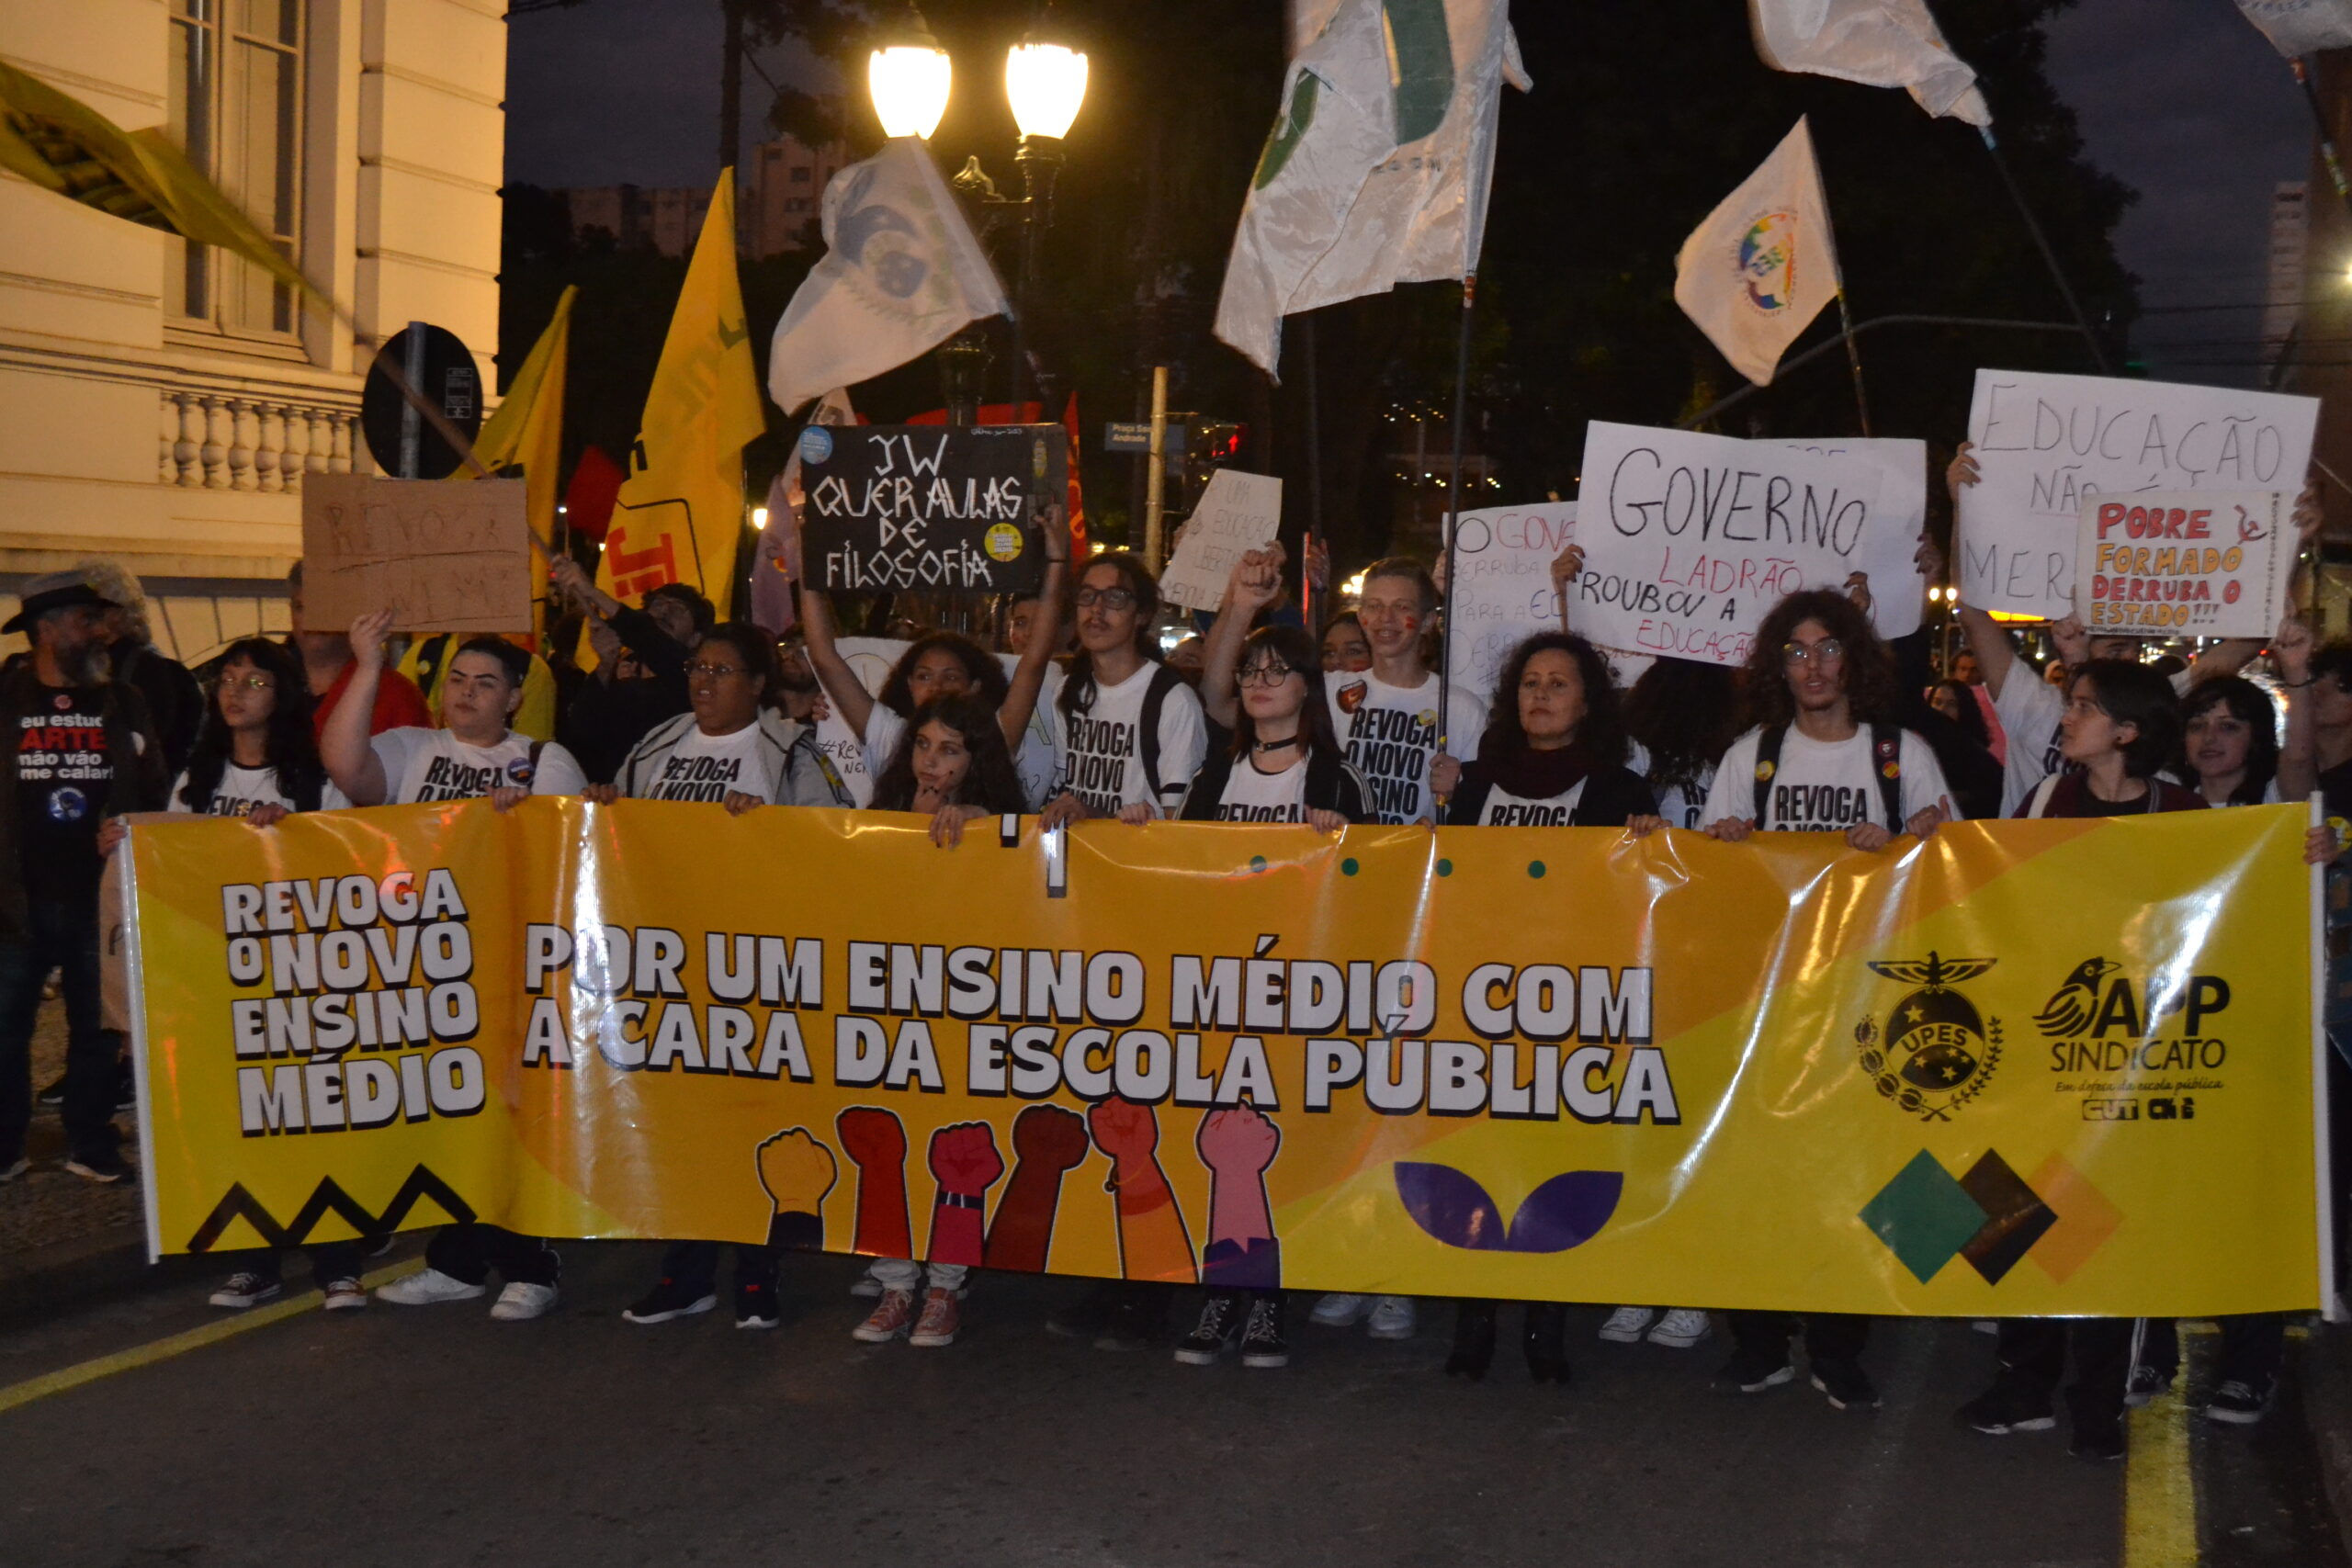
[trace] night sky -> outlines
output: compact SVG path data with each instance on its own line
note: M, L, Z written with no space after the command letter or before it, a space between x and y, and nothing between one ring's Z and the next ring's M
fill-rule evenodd
M2123 262L2142 277L2144 317L2136 342L2155 376L2251 385L2256 351L2256 310L2181 310L2181 307L2258 305L2264 295L2270 190L2278 180L2305 178L2311 156L2310 119L2286 65L2227 0L2085 0L2051 29L2050 74L2077 113L2092 160L2142 193L2120 231ZM507 161L509 179L548 186L603 184L684 185L708 181L716 171L719 7L694 0L590 0L574 8L527 15L511 22ZM821 86L827 68L779 50L761 61L779 82ZM745 81L745 145L759 140L768 92L754 73Z

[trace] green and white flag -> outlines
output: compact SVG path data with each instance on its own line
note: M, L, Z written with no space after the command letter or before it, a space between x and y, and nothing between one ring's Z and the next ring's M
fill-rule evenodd
M1491 179L1501 84L1529 87L1502 0L1340 0L1290 67L1280 115L1265 147L1242 213L1216 321L1216 334L1272 374L1277 365L1283 316L1418 281L1466 277L1476 268Z

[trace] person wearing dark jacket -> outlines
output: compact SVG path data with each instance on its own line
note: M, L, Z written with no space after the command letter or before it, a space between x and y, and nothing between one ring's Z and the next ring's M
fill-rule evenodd
M145 705L153 730L162 744L165 779L175 777L187 763L205 716L206 697L198 680L183 664L154 648L146 596L136 576L117 561L100 558L79 562L75 569L101 596L115 605L101 617L101 637L108 643L113 682L137 691Z
M715 622L711 604L702 594L684 584L665 584L646 593L643 609L634 609L598 589L584 569L564 557L551 569L551 581L591 616L588 631L599 662L564 711L558 739L577 759L591 783L610 783L639 741L657 725L690 711L686 670L691 649Z
M28 1169L24 1150L32 1101L28 1050L46 976L61 968L68 1022L67 1066L62 1113L69 1147L66 1169L93 1181L112 1182L128 1174L113 1123L119 1046L101 1024L99 934L100 826L107 818L163 807L166 784L163 753L137 690L113 683L103 622L112 605L76 571L33 579L22 589L20 611L0 631L25 633L32 656L0 678L0 720L10 740L0 759L0 1183Z

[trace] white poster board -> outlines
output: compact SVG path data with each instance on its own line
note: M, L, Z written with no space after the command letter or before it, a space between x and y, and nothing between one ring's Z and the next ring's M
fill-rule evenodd
M1221 602L1235 563L1249 551L1261 548L1275 538L1281 517L1282 480L1278 478L1220 468L1212 475L1193 514L1182 528L1174 554L1159 580L1162 596L1167 602L1190 609L1214 612Z
M2075 537L2083 505L2093 497L2174 491L2301 490L2310 462L2319 400L2290 395L2104 378L1979 369L1967 431L1981 478L1960 490L1955 540L1962 601L1977 608L2055 620L2075 608Z
M2083 503L2078 521L2075 608L2093 636L2268 637L2283 615L2294 548L2291 492L2256 491L2177 491L2094 498Z
M1844 588L1852 572L1865 572L1872 587L1874 620L1883 637L1903 636L1917 627L1921 599L1915 558L1924 499L1925 445L1916 442L1763 442L1594 422L1588 426L1577 537L1586 561L1569 593L1571 627L1602 646L1729 666L1744 663L1763 616L1787 593L1808 588ZM1923 476L1916 487L1904 475L1907 464Z
M1549 502L1529 505L1484 509L1462 513L1453 551L1449 597L1449 680L1485 699L1492 695L1499 665L1518 643L1537 633L1560 629L1559 606L1549 579L1552 561L1574 540L1576 502Z

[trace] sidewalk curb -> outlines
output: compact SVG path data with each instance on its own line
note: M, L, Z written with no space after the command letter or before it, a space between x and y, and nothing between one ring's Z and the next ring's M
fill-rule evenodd
M220 1269L219 1259L201 1257L165 1258L159 1266L147 1264L142 1226L135 1223L110 1227L79 1237L39 1247L0 1261L0 1330L19 1327L74 1311L192 1279Z

